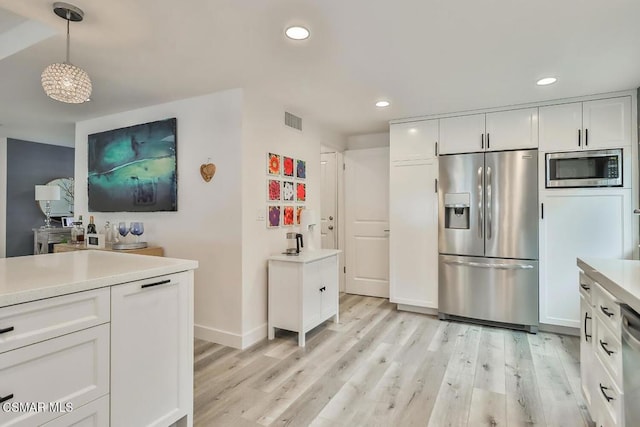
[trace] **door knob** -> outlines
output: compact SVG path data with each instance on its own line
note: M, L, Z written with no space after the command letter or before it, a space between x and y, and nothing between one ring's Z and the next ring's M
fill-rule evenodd
M333 230L335 228L331 225L329 225L328 228L329 230Z

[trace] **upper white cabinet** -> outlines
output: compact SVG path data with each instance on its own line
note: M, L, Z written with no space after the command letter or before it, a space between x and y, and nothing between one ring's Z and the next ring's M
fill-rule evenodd
M530 108L447 118L440 120L440 154L447 154L533 148L538 147L538 108Z
M622 147L631 145L631 100L629 96L540 107L540 150L545 152L552 151L573 151L583 149L601 149Z
M453 117L440 119L440 154L447 154L483 151L485 146L484 138L485 128L485 114L476 114L472 115Z
M536 148L538 147L538 108L531 108L491 113L486 113L486 142L485 147L487 151L493 151Z
M435 158L437 154L438 135L439 131L438 126L438 119L396 124L390 125L390 161L418 160Z

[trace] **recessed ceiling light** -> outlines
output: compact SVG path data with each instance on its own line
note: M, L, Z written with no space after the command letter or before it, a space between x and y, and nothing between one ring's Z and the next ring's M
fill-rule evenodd
M381 101L377 101L375 105L382 108L387 107L390 105L390 102L382 100Z
M291 26L291 27L286 28L285 33L287 37L293 40L303 40L308 38L310 34L309 30L307 28L300 26Z
M554 83L558 80L554 77L548 77L538 80L536 84L540 86L549 85Z

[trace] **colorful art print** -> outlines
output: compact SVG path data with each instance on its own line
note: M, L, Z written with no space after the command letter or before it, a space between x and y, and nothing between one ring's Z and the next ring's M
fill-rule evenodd
M303 183L296 183L296 199L298 202L302 202L306 201L306 185Z
M290 181L289 181L283 181L282 186L282 200L285 201L295 201L294 182Z
M286 226L293 226L294 224L294 207L292 206L284 206L283 217L283 225Z
M294 175L294 159L289 157L283 156L283 175L287 177L293 177Z
M268 160L267 171L269 175L280 175L280 171L281 157L280 155L272 153L268 153L267 162Z
M303 160L298 160L300 159L296 160L296 177L300 179L305 179L306 177L306 162Z
M268 182L268 201L279 201L281 198L281 183L279 180L275 180L269 179Z
M281 226L280 225L280 217L281 207L276 205L277 206L269 206L267 207L268 213L268 218L267 227L272 228Z
M297 206L296 209L296 224L299 225L301 224L301 217L302 211L306 208L303 206Z
M162 120L88 135L88 210L92 212L142 212L177 211L177 122L176 118Z

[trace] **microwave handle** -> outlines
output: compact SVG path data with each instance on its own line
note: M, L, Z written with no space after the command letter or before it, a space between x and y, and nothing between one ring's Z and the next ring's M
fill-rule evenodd
M633 213L636 214L640 214L640 209L636 208L637 209L634 209Z

